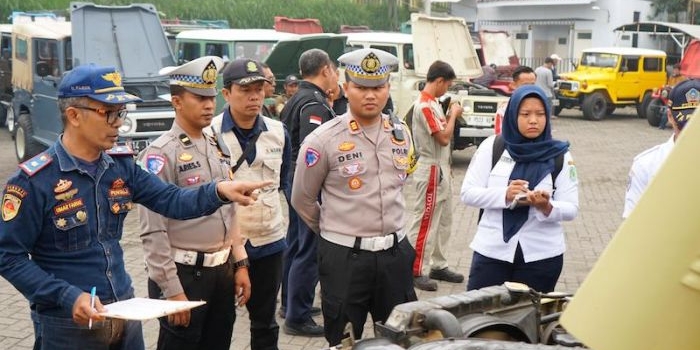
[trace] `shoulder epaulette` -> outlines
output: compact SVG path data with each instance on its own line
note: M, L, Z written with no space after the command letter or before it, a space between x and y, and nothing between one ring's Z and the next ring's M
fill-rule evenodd
M133 156L134 154L133 150L128 146L124 145L115 145L114 147L106 151L105 151L108 155L113 156Z
M20 164L19 166L28 176L32 176L52 162L53 158L46 152L42 152L34 157Z
M175 135L170 132L166 132L168 133L163 134L157 138L157 139L150 143L149 148L155 148L160 149L167 145L173 138L174 136Z

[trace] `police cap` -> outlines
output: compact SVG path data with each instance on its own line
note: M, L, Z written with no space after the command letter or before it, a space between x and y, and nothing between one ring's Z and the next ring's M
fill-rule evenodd
M679 129L682 129L688 121L698 105L700 101L700 80L696 79L691 79L679 83L672 88L669 98L669 102L671 105L671 115L674 118Z
M211 97L217 95L216 84L216 80L219 72L224 64L222 58L215 56L203 56L179 66L171 66L162 68L159 72L160 75L168 75L170 79L170 85L181 86L191 93L202 96L207 96Z
M122 104L130 102L141 102L140 98L132 94L126 93L122 85L122 78L120 74L114 67L108 66L99 66L91 63L84 65L78 66L74 68L65 75L58 87L58 98L88 97L95 100L108 104Z
M338 58L339 63L345 67L346 76L349 80L358 85L368 87L375 87L385 84L389 79L390 74L393 68L398 65L398 58L395 56L385 51L376 49L360 49L344 54Z

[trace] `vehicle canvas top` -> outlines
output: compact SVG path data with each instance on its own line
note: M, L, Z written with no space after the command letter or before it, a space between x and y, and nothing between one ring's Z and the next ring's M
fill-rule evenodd
M32 39L36 38L62 40L71 37L71 25L69 22L57 21L42 21L38 22L32 22L13 24L13 35L27 39ZM33 64L29 61L17 59L12 66L12 83L15 87L31 91L34 83L33 78ZM35 49L33 45L26 46L26 57L33 57Z
M73 31L72 43L74 64L78 65L97 62L101 65L114 66L121 72L125 80L136 80L156 76L162 67L175 65L175 61L155 7L150 4L135 4L128 6L101 6L90 3L72 2L71 7L71 20Z
M482 69L469 31L464 20L460 18L443 18L431 17L421 14L413 13L411 17L414 54L415 74L420 77L426 77L429 66L436 60L441 60L450 63L456 73L457 79L465 81L482 75Z
M343 54L347 37L343 35L323 33L325 34L306 34L293 38L281 40L275 45L264 61L274 73L277 81L283 82L286 76L292 74L299 75L299 68L298 64L300 55L307 50L314 48L321 49L327 53L332 61L336 62L338 58Z

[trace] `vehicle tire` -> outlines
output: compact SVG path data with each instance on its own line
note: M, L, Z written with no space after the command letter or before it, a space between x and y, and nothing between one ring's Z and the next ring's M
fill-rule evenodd
M650 126L654 127L658 127L660 122L661 117L660 112L661 107L663 107L663 102L659 99L652 99L647 106L645 115L648 122Z
M650 92L646 92L643 97L642 102L637 104L637 114L639 118L646 118L647 107L651 101L652 99L652 93Z
M4 126L6 121L7 115L7 111L12 107L6 107L4 104L0 103L0 127Z
M608 102L606 96L601 92L595 92L591 94L584 97L582 107L583 114L585 118L598 121L603 119L606 115L606 112L608 108Z
M24 162L30 159L44 150L46 148L33 138L33 128L30 116L27 114L21 114L18 119L15 134L15 149L18 162Z
M14 139L16 125L15 120L14 109L10 105L7 109L7 111L5 121L8 130Z
M614 105L609 105L607 109L606 110L606 114L608 115L612 115L615 110L616 110L616 106Z
M555 116L559 116L559 115L563 109L563 107L561 106L555 106L554 108L553 115Z

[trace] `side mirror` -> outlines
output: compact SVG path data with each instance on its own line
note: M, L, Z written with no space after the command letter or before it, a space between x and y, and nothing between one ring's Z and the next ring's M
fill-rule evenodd
M37 75L43 78L44 77L49 75L50 74L49 67L48 63L44 61L38 61L35 66L35 71Z

